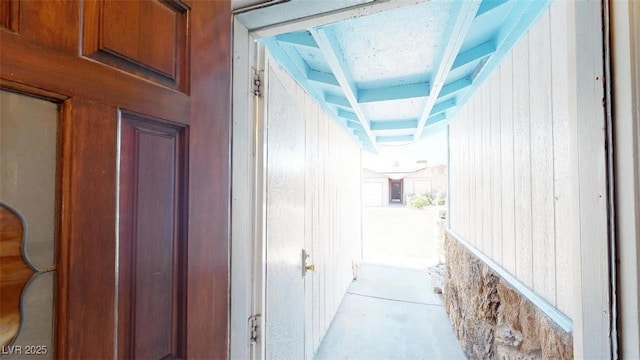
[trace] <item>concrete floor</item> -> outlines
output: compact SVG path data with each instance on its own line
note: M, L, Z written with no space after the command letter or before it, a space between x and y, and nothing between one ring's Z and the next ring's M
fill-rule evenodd
M405 359L465 359L464 355L442 304L441 297L433 292L433 281L425 269L440 262L442 255L439 246L438 207L431 207L421 210L396 206L363 208L363 260L366 264L359 266L358 280L352 283L342 302L334 320L316 355L315 360L362 359L370 360Z
M363 262L396 266L406 268L424 269L438 263L442 257L436 238L440 233L437 223L439 210L447 208L431 206L422 209L415 209L402 206L388 206L386 207L365 207L362 212L363 246Z
M315 357L316 360L360 359L364 360L417 359L465 359L464 355L446 314L439 295L434 294L431 279L425 271L376 265L361 265L358 274L358 280L352 283L339 308L335 318Z

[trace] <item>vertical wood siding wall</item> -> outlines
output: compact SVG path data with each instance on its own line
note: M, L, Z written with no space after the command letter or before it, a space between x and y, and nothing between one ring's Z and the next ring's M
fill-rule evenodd
M300 109L306 126L305 157L305 245L312 255L312 261L316 266L316 271L309 274L312 282L305 285L305 292L311 293L311 316L306 317L312 321L312 350L316 352L353 278L352 266L354 262L359 262L361 254L361 164L360 149L355 142L335 120L325 113L305 91L286 73L279 66L274 66L274 71Z
M572 265L569 206L570 176L568 172L569 132L569 60L567 56L567 2L557 1L551 7L516 45L514 49L460 111L450 125L450 183L451 201L450 228L568 316L572 318Z
M311 247L317 269L312 278L313 351L316 352L353 278L352 266L354 262L359 262L361 254L361 229L360 150L354 140L305 93L305 116L307 120L307 137L306 218L307 240L311 239Z

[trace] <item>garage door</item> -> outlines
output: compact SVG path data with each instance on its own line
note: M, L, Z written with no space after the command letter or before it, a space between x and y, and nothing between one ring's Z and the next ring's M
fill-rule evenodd
M371 182L369 183L364 183L362 187L362 192L363 192L362 196L363 206L382 206L383 204L382 183L378 182Z

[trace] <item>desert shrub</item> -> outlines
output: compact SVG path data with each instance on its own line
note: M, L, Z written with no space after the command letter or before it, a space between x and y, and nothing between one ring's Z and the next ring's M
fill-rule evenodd
M412 197L411 201L411 205L412 207L420 209L433 204L433 197L429 194L417 194Z

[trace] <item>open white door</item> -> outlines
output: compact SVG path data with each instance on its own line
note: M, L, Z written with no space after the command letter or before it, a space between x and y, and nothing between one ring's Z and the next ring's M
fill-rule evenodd
M267 54L265 70L265 95L268 99L265 126L267 142L266 208L266 304L265 323L266 359L303 359L305 355L305 295L302 250L304 246L305 202L305 125L300 108L295 100L295 90L292 79L284 75Z

